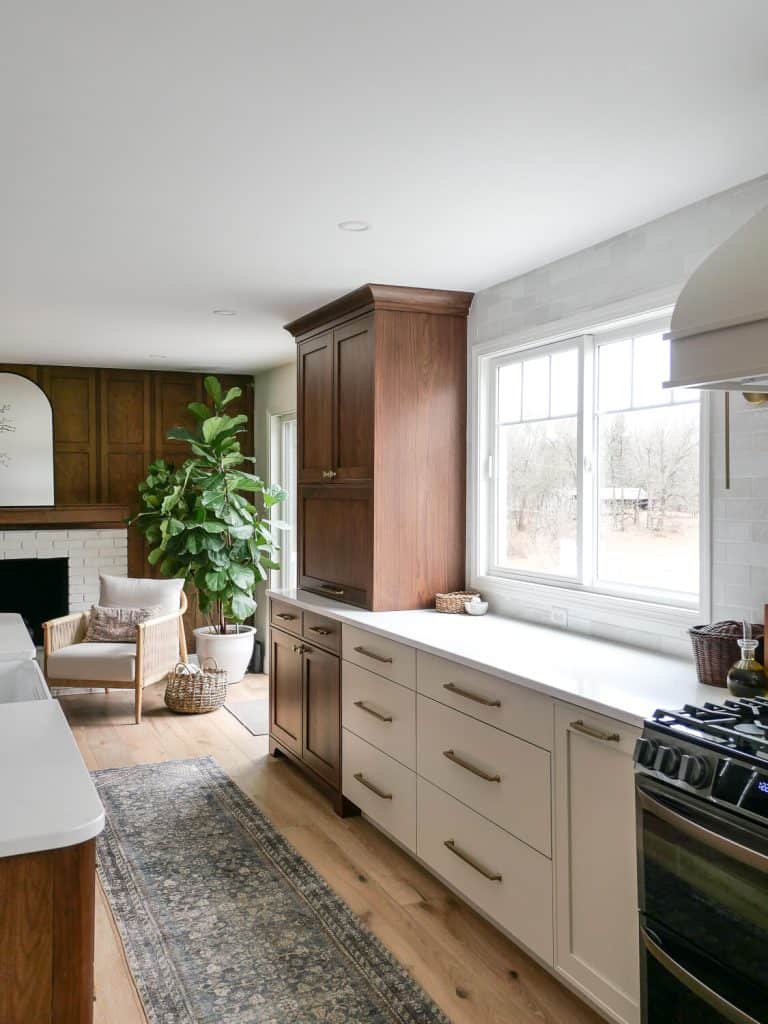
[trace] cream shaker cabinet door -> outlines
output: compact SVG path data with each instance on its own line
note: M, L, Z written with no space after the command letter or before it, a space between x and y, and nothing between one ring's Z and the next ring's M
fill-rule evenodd
M558 701L555 707L555 805L556 969L610 1012L612 1017L630 1024L640 1024L638 913L634 776L632 752L641 730Z

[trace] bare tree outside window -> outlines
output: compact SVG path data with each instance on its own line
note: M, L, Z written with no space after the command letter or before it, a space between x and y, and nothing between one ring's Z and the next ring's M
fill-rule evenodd
M699 393L663 390L662 383L668 375L669 351L661 333L592 342L592 338L557 344L499 360L495 380L495 563L500 569L530 578L558 578L597 589L630 593L637 591L676 595L693 604L699 594Z

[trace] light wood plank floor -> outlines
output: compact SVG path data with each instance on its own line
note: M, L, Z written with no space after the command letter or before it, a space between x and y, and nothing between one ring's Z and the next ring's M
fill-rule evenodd
M291 764L267 755L267 737L254 737L224 709L204 716L176 716L163 706L161 683L145 690L143 724L133 725L132 696L125 692L65 696L60 699L88 767L94 769L212 755L233 780L268 814L272 821L405 966L455 1024L598 1024L600 1018L362 818L339 819L328 803ZM99 891L96 937L96 1024L147 1024L123 954L122 947L105 897ZM267 691L266 676L250 676L230 690L233 700L254 697Z

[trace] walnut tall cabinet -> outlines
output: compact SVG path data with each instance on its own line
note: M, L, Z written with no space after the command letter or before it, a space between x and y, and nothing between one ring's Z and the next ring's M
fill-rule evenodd
M436 593L464 586L465 515L466 323L472 293L369 284L285 326L298 342L298 586L375 611L430 606Z

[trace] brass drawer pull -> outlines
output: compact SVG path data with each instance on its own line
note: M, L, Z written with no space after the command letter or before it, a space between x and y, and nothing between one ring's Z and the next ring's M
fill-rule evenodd
M622 736L617 732L609 733L595 728L587 724L582 720L578 720L570 723L570 728L575 731L604 742L620 742Z
M466 761L455 753L453 749L443 751L443 756L453 763L459 766L484 780L490 782L500 782L501 778L499 774L490 774Z
M502 882L502 874L491 872L468 855L457 847L454 839L444 841L444 846L452 853L487 879L491 881Z
M337 475L336 471L332 470L326 470L322 472L322 479L334 479Z
M321 589L335 596L343 596L345 592L342 588L335 587L329 584L321 584L320 590Z
M294 653L307 653L311 652L311 648L305 645L301 644L295 644L291 646Z
M276 617L284 621L291 621L296 620L297 616L292 614L286 613L276 613Z
M362 772L358 773L355 773L353 777L362 785L371 791L381 799L392 800L394 796L390 793L386 793L378 788L377 786L366 779L365 778Z
M473 701L487 707L501 707L501 701L497 699L490 699L463 689L452 682L443 683L443 688L452 693Z
M366 705L366 703L362 701L353 701L354 706L383 722L390 723L394 720L391 715L385 715Z
M368 650L365 647L357 646L352 649L362 655L382 663L391 664L394 660L390 657L382 656Z
M310 631L322 636L326 636L331 635L332 631L328 629L317 626L312 627L308 627L309 631Z

